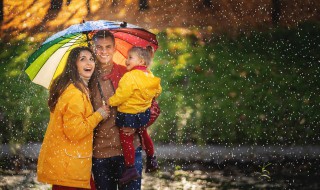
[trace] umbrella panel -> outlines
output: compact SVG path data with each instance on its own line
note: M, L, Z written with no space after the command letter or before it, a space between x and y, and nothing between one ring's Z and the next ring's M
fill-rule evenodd
M70 52L70 50L74 48L74 47L86 45L85 44L84 40L82 40L86 37L82 35L76 38L69 41L62 46L53 53L52 54L46 61L38 72L37 74L32 81L37 84L41 85L47 88L49 87L51 83L57 76L61 74L66 64L68 56L69 56Z
M128 50L133 46L145 47L151 45L156 51L158 44L155 35L143 29L133 25L128 24L126 29L120 26L121 22L91 21L83 24L74 25L48 38L37 51L36 51L29 57L26 70L25 70L29 77L32 81L47 88L53 79L57 77L63 70L65 66L67 58L70 52L74 47L83 45L88 46L88 42L87 38L92 36L97 30L105 30L107 29L115 35L116 51L113 57L114 62L118 64L125 64ZM90 30L90 28L94 29L96 30Z

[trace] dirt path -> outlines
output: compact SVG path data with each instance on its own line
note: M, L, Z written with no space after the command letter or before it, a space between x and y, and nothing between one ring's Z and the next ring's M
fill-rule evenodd
M296 159L314 159L319 158L320 152L320 146L251 146L244 145L226 146L201 146L188 144L184 145L169 145L155 145L156 155L161 159L182 159L188 161L200 161L220 163L229 160L240 160L244 162L256 160L262 160L266 162L278 159L280 160L285 158ZM40 143L29 143L31 144L10 146L6 144L7 145L0 145L0 158L4 156L10 156L15 152L25 158L37 159L41 145Z

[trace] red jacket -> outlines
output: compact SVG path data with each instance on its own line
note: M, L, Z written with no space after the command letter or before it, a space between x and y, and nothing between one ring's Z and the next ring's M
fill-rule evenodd
M113 63L113 68L110 74L108 75L103 76L103 80L108 80L109 78L112 82L113 86L115 90L118 88L118 84L123 75L127 72L127 71L126 67L115 63Z

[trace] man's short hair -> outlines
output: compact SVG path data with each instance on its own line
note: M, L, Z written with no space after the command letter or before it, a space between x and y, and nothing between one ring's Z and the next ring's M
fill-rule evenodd
M115 45L115 38L113 34L108 30L101 30L97 32L93 35L92 39L93 43L95 40L103 38L103 39L111 37L109 38L111 38L114 45Z

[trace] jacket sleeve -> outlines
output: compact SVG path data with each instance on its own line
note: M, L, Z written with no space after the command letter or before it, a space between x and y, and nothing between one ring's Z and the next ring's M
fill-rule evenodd
M63 120L63 130L65 135L71 140L79 140L89 135L93 132L93 130L103 118L102 117L99 112L94 112L90 115L87 118L85 115L85 111L88 106L89 102L85 102L85 100L82 94L80 93L75 93L71 95L73 96L68 96L62 99L61 101L66 101L66 105L62 114Z
M111 97L110 97L108 101L109 105L114 106L118 106L122 104L124 102L133 94L134 86L134 81L132 77L129 73L127 73L120 79L118 87L116 90L115 94Z
M162 90L161 84L159 83L158 89L155 95L155 99L156 98L161 94Z

